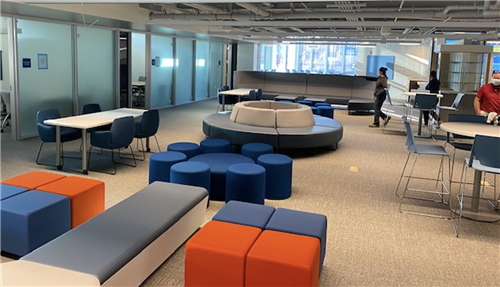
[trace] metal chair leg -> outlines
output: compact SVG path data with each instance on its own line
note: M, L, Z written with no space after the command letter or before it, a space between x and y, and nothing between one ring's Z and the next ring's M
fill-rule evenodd
M398 193L399 188L402 180L404 176L404 172L406 169L411 153L408 153L408 156L404 166L403 170L401 174L401 176L396 189L395 191L395 195L398 197L400 197L400 195Z

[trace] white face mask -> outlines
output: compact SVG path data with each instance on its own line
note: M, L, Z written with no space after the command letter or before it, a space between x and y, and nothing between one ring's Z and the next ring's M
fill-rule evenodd
M493 78L492 77L491 82L494 86L500 86L500 79L498 79Z

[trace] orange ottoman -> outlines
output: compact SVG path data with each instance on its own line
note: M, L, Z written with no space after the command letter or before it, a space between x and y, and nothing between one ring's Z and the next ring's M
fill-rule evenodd
M216 221L210 221L189 240L186 245L185 258L185 287L200 286L244 286L245 280L245 261L248 252L261 233L261 229L254 227Z
M2 181L1 183L13 186L22 187L27 189L32 190L36 189L41 186L67 177L59 174L50 173L39 171L35 171L24 174Z
M245 280L245 286L318 286L319 272L320 242L318 238L287 233L265 230L253 246L247 256Z
M70 198L71 216L71 227L72 229L105 210L105 187L104 182L96 180L72 176L62 179L42 186L36 189L38 190L63 195Z

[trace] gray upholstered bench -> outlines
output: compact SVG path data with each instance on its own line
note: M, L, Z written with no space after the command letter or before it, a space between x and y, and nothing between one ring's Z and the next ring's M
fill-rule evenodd
M352 98L354 99L350 99L348 103L348 114L350 114L352 110L357 111L368 111L373 110L373 106L374 104L372 100L367 99L363 99L359 98L360 99L356 99Z
M208 192L204 188L160 182L155 182L147 187L72 230L21 258L23 260L90 275L96 277L102 286L138 286L201 226L204 220L208 197ZM51 285L51 282L40 282L40 285Z

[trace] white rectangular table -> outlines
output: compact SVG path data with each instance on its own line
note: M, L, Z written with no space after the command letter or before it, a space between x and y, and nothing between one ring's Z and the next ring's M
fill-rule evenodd
M62 169L61 158L61 127L75 128L82 130L82 139L83 143L82 154L82 171L84 174L88 174L87 165L87 131L88 129L111 124L115 119L128 116L132 116L135 118L141 117L146 110L126 108L122 108L113 110L88 114L55 119L45 120L44 124L56 126L56 165L59 170Z
M500 127L483 123L465 122L445 122L440 125L440 129L448 133L447 139L449 139L449 133L459 134L465 136L474 137L477 135L481 135L493 137L500 137ZM500 215L494 211L490 212L487 210L480 210L479 208L480 192L482 172L478 170L475 170L474 176L472 200L470 209L462 215L467 218L479 221L486 221L491 222L500 220Z
M219 94L224 95L233 95L238 97L238 102L240 102L242 96L248 96L250 92L250 91L254 90L255 91L258 89L254 89L238 88L240 89L236 89L224 91L220 91ZM225 111L225 97L222 97L222 110Z

